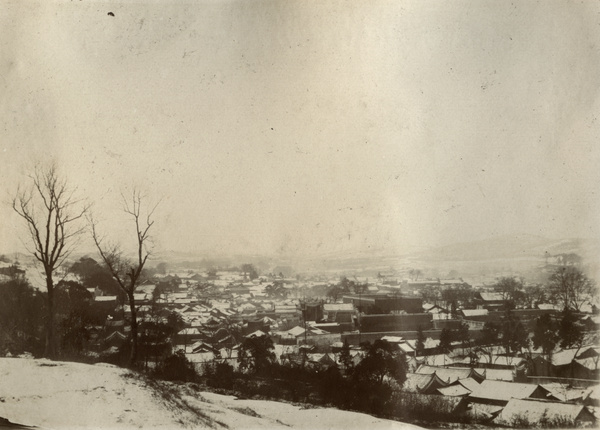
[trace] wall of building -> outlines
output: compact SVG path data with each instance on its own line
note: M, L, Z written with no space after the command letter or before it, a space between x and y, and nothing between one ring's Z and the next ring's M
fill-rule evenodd
M420 326L422 330L427 330L433 328L432 318L432 314L423 313L419 314L407 314L395 315L391 314L375 315L361 315L359 319L360 329L362 333L376 332L399 331L417 331Z

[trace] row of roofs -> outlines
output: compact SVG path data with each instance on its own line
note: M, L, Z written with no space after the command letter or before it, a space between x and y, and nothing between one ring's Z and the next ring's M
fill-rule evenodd
M464 368L446 368L427 366L421 366L416 372L407 374L404 390L417 395L439 395L459 399L455 404L456 413L466 413L485 418L496 424L509 426L524 422L535 423L541 420L569 422L588 423L595 422L594 408L600 405L600 390L598 385L583 389L573 388L564 384L532 384L484 379L485 375L474 369Z

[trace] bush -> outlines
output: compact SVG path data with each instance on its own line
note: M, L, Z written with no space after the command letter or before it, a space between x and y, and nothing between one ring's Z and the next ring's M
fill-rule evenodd
M172 381L195 382L199 379L193 364L186 358L184 352L180 350L168 357L158 365L154 373L155 376L161 379Z
M472 418L465 414L461 414L458 410L459 404L459 399L438 395L430 395L402 392L395 392L393 396L392 405L392 414L397 418L412 421L437 422L453 422L468 423L472 421Z
M233 368L230 364L224 362L222 363L208 364L205 368L204 375L207 379L207 385L216 388L233 389L234 385L235 376L235 372Z

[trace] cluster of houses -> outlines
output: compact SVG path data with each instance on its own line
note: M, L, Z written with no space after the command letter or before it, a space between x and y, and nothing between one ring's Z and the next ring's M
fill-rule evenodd
M575 383L571 381L538 383L530 382L526 383L513 381L501 372L493 372L489 369L476 369L468 367L445 367L422 364L413 372L408 374L404 386L404 390L417 396L442 396L453 408L453 412L457 417L466 415L477 421L504 426L525 427L529 424L543 424L545 419L547 425L556 427L589 426L596 424L596 415L600 410L600 386L587 383Z
M421 396L444 396L456 404L457 414L471 414L501 425L514 425L518 421L554 420L558 415L579 422L592 422L598 403L598 386L600 349L595 346L597 339L589 336L591 344L572 350L556 350L550 357L537 350L517 357L507 355L500 345L485 345L476 350L457 344L450 353L439 353L437 349L442 328L455 328L462 323L468 323L470 338L478 338L485 322L500 322L505 313L497 307L503 302L499 295L483 291L476 294L477 308L451 311L445 303L424 303L422 298L398 287L373 283L363 292L344 293L335 302L325 294L337 280L300 283L293 278L263 277L249 281L244 274L225 272L216 274L212 279L189 273L170 275L171 287L155 290L165 279L139 286L135 293L140 324L158 318L164 321L174 314L181 325L171 339L167 352L180 351L201 371L205 363L224 361L237 368L238 348L244 337L268 336L273 340L276 360L281 364L294 363L321 369L340 365L340 352L345 342L349 344L352 360L357 365L364 356L360 343L385 339L407 357L409 373L403 390ZM128 340L128 306L119 304L117 298L95 290L93 306L106 310L106 323L93 334L99 350L116 349ZM544 313L559 315L557 308L540 306L535 309L515 309L513 314L529 327ZM598 330L598 315L590 313L579 318L591 335ZM424 347L417 355L417 339L422 332L425 338Z

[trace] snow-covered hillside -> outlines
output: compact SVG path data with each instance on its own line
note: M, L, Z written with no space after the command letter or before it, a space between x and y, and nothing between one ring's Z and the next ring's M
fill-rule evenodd
M61 429L66 428L164 428L168 429L187 428L271 429L278 428L328 429L337 428L400 429L415 429L419 427L375 418L368 415L325 408L311 408L305 409L284 403L255 400L238 400L234 397L196 391L192 386L150 381L127 370L107 365L91 365L43 360L11 358L0 358L0 417L16 423L45 428Z

